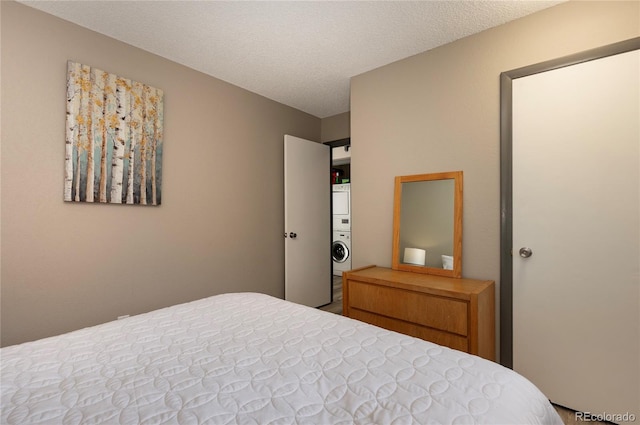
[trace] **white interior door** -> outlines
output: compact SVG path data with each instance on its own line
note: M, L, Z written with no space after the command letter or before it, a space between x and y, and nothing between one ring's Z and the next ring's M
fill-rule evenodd
M294 302L313 307L325 305L331 302L331 265L331 219L330 150L329 146L288 135L284 136L284 148L285 180L284 185L285 213L285 299Z
M513 368L532 381L554 402L582 412L617 414L631 413L640 416L640 53L633 51L513 80ZM533 254L526 259L519 255L520 248L530 248Z

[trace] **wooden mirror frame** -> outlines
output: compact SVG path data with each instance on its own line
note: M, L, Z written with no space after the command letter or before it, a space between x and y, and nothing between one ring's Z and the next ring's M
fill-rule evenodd
M457 278L461 278L462 264L462 220L463 212L462 208L463 192L463 175L462 171L455 171L453 172L448 172L414 175L395 177L394 201L393 239L392 252L392 269ZM442 269L433 267L405 264L400 262L400 225L402 198L402 183L441 180L454 179L454 218L453 223L454 227L453 238L453 270Z

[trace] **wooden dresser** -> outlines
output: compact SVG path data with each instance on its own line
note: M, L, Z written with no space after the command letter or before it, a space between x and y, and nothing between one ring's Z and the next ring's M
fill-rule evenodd
M343 272L343 315L391 330L417 337L446 346L480 356L490 360L495 360L495 285L493 281L454 278L402 271L373 266Z

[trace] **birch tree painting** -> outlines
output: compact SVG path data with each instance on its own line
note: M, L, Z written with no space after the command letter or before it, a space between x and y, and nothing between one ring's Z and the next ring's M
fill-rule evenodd
M73 202L94 202L151 205L160 205L161 201L163 129L163 91L86 65L69 61L67 69L67 102L64 201Z

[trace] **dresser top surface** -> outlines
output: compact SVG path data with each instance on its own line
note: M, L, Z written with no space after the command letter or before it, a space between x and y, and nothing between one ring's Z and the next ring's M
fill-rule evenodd
M357 269L345 273L346 279L356 279L360 281L379 284L385 284L389 282L393 282L393 286L401 285L409 289L427 292L439 291L470 295L479 293L494 285L494 281L446 277L412 272L393 270L388 268L373 266Z

